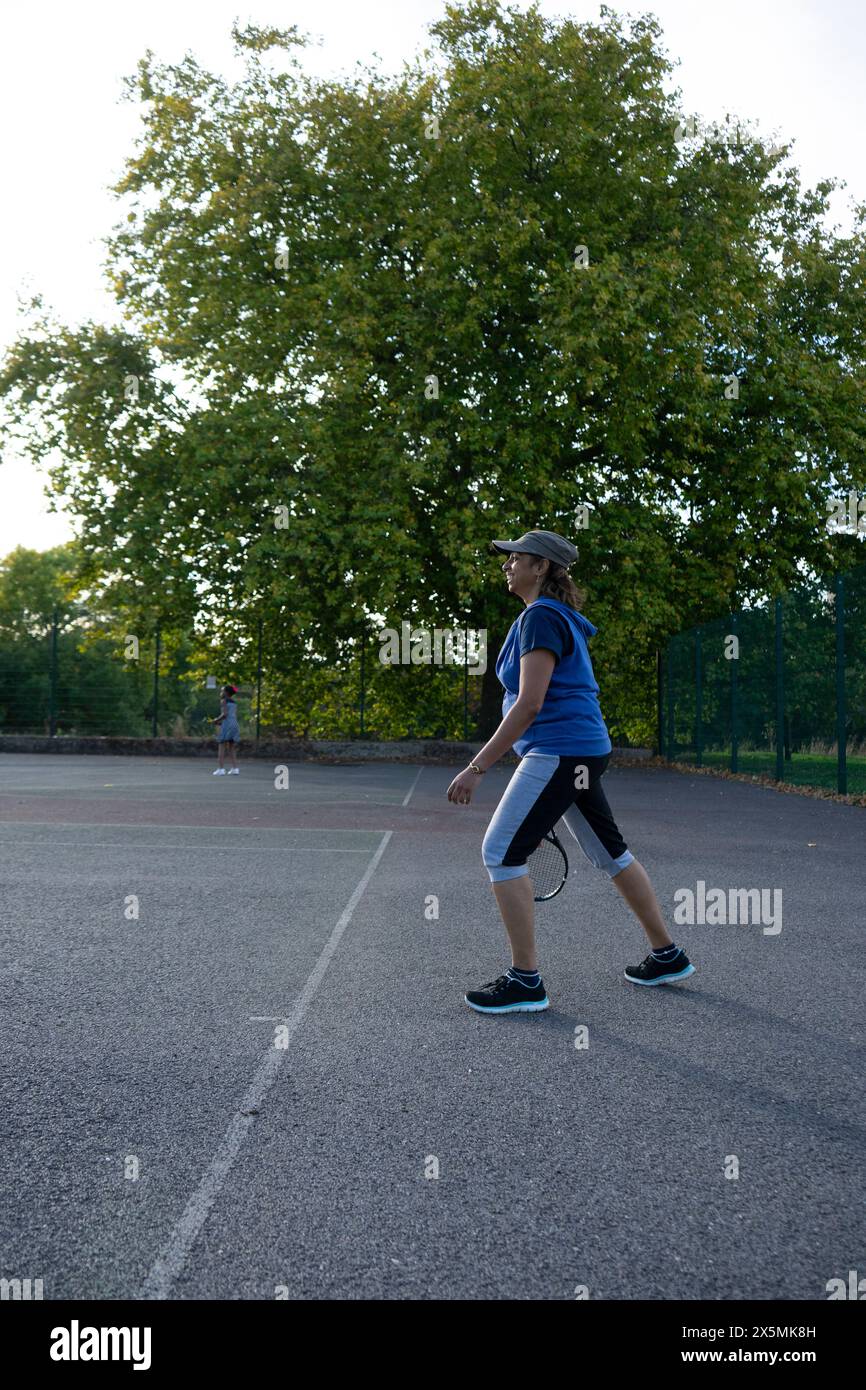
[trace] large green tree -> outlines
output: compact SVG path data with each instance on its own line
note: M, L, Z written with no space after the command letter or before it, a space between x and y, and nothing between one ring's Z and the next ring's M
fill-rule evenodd
M327 667L352 660L357 632L406 617L445 628L462 619L489 630L492 653L514 614L487 542L540 525L576 539L588 613L602 629L594 652L608 710L631 736L647 736L653 713L653 651L667 632L788 584L800 569L850 561L858 539L831 538L824 524L827 493L864 485L864 216L849 238L825 230L830 181L802 193L795 167L736 119L721 131L684 138L657 22L602 12L599 24L579 24L476 0L448 6L430 31L438 47L390 79L363 68L353 80L313 81L302 72L297 31L235 31L247 71L233 86L189 58L172 67L145 56L129 91L142 107L142 135L117 190L127 216L109 241L108 272L124 317L123 327L60 328L43 317L12 349L2 379L15 427L37 457L63 452L52 478L80 515L88 575L114 584L126 609L139 606L250 655L258 616L265 618L272 692L282 671L294 698ZM499 695L490 659L481 723L494 721Z

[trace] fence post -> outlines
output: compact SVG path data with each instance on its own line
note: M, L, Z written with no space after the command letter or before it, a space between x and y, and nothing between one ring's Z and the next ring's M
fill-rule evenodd
M52 738L56 736L57 720L57 694L58 640L58 609L53 609L50 655L49 682L49 733Z
M156 739L157 735L158 719L159 675L159 668L161 645L160 624L156 624L156 632L154 670L153 704L152 727L152 738Z
M673 755L673 736L674 732L673 719L673 688L671 664L671 650L672 640L668 640L666 655L667 678L666 682L667 692L667 754L666 761L671 763Z
M263 632L263 619L259 616L258 623L257 664L257 692L256 715L256 742L260 742L261 691L262 677L262 654Z
M703 739L702 716L702 659L701 628L697 627L695 631L695 668L696 690L695 739L696 763L698 767L702 766L702 749Z
M736 654L732 654L731 663L730 719L731 723L731 748L730 771L735 774L738 770L738 675L739 645L737 640L734 645ZM738 639L738 614L733 613L731 626L734 637Z
M782 599L775 599L775 666L776 688L776 778L780 781L784 781L784 699L783 654Z
M835 627L836 707L837 767L837 789L840 794L847 794L847 740L846 725L847 721L845 679L845 600L843 575L838 573L835 577Z
M361 640L360 687L360 736L363 740L365 734L364 718L365 714L366 675L365 666L365 635L362 628L360 642Z
M468 739L468 620L464 625L464 660L463 683L463 739L465 743Z
M664 752L663 735L663 709L664 691L663 668L661 649L656 649L657 702L656 755L662 757Z

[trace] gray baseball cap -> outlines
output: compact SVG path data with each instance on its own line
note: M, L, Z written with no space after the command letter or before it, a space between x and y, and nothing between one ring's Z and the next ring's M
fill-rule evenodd
M491 544L493 548L506 554L515 553L527 553L540 556L566 567L574 562L578 557L578 551L570 542L560 535L544 530L533 530L525 534L517 540L493 540Z

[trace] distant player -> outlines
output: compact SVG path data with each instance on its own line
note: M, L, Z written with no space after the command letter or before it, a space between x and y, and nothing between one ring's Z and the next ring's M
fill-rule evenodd
M212 721L219 726L218 741L218 755L219 765L212 775L227 775L224 762L226 747L228 750L232 765L229 770L228 775L239 774L239 768L237 764L236 749L239 738L239 727L237 717L237 707L234 698L238 689L232 685L225 685L221 690L221 714Z

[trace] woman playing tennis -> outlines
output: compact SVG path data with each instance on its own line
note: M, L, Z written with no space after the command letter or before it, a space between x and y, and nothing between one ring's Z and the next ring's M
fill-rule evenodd
M221 688L221 714L212 721L219 726L218 738L218 766L213 775L226 775L224 764L225 751L228 747L232 765L227 775L239 774L239 769L237 764L236 749L240 734L237 716L237 707L235 699L237 688L228 684Z
M490 1013L545 1010L550 1002L538 969L534 930L534 896L526 860L562 816L591 863L608 874L644 928L652 949L641 964L627 967L624 978L638 985L660 985L687 978L695 968L667 932L657 898L646 871L628 850L614 820L600 783L613 749L601 711L587 643L597 630L579 611L582 599L567 570L578 557L574 545L555 533L534 529L515 541L495 540L491 546L508 557L502 566L510 592L523 601L525 611L513 622L497 659L496 674L504 688L502 723L474 761L450 783L448 801L468 805L480 777L512 747L521 760L495 811L483 840L482 855L511 945L512 966L505 974L463 997L474 1010Z

